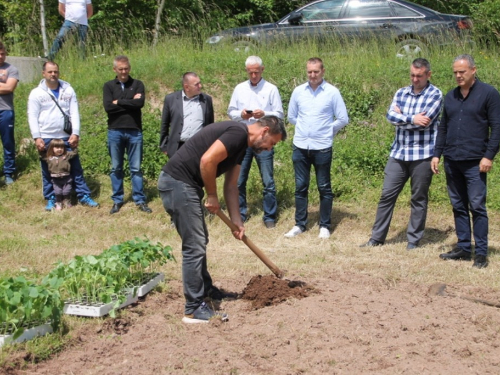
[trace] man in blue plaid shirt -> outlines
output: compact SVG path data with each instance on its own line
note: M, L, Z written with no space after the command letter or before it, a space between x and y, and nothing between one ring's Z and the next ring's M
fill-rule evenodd
M389 228L397 198L407 181L411 177L411 213L407 231L408 244L407 251L417 248L424 232L427 212L428 198L428 193L433 174L430 165L434 149L442 101L442 92L430 83L431 71L430 63L426 59L418 58L412 62L410 69L410 76L412 85L399 89L395 95L386 116L389 122L395 126L396 133L388 161L386 165L384 183L370 240L360 247L370 247L383 245L385 241Z

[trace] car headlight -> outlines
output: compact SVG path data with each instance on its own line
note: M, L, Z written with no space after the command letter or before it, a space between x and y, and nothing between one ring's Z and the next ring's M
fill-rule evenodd
M223 38L223 36L219 35L214 36L210 37L207 41L207 43L212 44L216 44L220 42Z

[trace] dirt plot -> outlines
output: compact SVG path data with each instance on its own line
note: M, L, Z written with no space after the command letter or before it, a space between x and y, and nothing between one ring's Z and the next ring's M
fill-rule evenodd
M295 298L299 299L307 297L314 292L318 292L314 287L308 286L305 282L284 280L279 279L272 275L263 276L259 275L252 278L243 291L242 295L242 299L249 300L252 304L252 308L257 309L278 304L283 302L290 298Z
M242 296L250 294L252 283L245 285L242 280L223 280L217 286L238 294L238 298L222 302L220 308L228 313L230 318L227 323L188 325L181 323L184 302L180 282L171 280L169 292L151 294L134 306L123 312L118 320L106 319L97 329L74 332L75 344L51 360L20 370L11 370L10 374L89 374L110 375L123 374L312 374L500 374L500 309L461 298L469 296L499 302L498 292L447 284L447 294L441 295L429 291L430 285L420 285L402 282L397 283L367 275L340 273L322 279L304 280L306 286L314 286L316 293L310 293L307 298L289 298L280 303L256 309ZM267 283L278 280L274 276L257 278Z

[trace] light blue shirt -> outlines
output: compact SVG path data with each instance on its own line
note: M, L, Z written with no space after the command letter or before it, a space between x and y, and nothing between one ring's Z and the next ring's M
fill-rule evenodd
M180 142L185 142L191 138L195 134L202 129L204 121L204 117L202 108L199 99L199 94L189 99L182 90L183 106L183 126L180 137Z
M247 120L242 119L241 114L243 109L251 110L260 109L264 111L266 116L273 115L281 119L284 117L281 98L278 90L276 86L266 81L262 78L256 86L252 86L250 80L245 81L237 85L234 90L230 101L227 114L232 120L244 123L248 125L256 122L258 120L252 117Z
M324 80L314 92L308 82L295 88L291 97L288 110L288 121L295 126L295 131L293 143L296 147L303 149L316 150L320 150L332 147L334 135L340 131L349 121L346 106L338 89Z

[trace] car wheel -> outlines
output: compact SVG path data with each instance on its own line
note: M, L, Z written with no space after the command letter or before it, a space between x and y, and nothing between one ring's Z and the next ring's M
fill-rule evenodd
M249 53L250 52L254 51L256 48L255 44L249 41L244 40L241 40L233 42L232 47L235 52Z
M412 60L418 57L420 57L426 53L426 48L425 44L420 41L413 39L405 39L396 44L396 58L403 59Z

